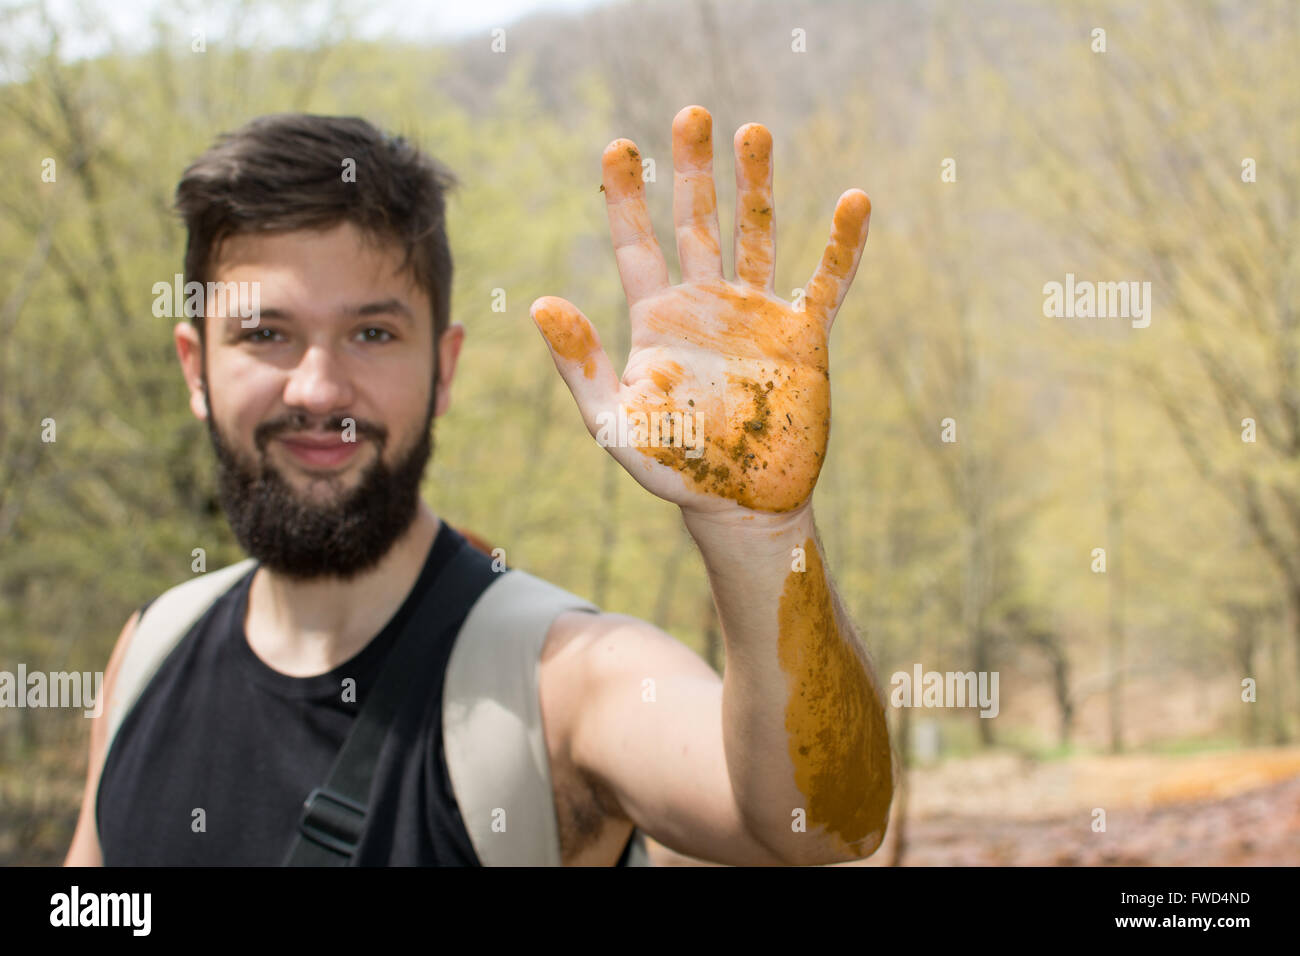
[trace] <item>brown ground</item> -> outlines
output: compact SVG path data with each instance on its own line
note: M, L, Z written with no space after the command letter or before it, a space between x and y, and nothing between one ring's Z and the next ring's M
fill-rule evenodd
M1094 756L1039 762L1004 754L978 756L913 771L902 865L936 866L997 865L1049 866L1054 865L1300 865L1300 746L1178 756L1133 755L1113 757ZM888 865L896 848L899 801L885 845L874 857L857 865ZM659 865L704 865L655 844L651 856ZM1092 831L1094 807L1106 810L1106 832Z

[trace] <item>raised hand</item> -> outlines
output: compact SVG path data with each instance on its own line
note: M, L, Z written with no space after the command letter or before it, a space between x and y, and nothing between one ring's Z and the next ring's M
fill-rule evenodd
M655 238L645 200L641 155L633 142L619 138L606 147L602 159L604 193L618 267L630 309L631 349L622 378L617 377L590 321L569 301L551 296L536 299L530 310L591 432L645 489L689 511L790 512L808 504L822 466L830 428L828 333L857 269L868 231L871 203L862 189L850 189L838 199L829 240L817 270L794 303L775 297L771 135L762 124L746 124L734 136L737 196L734 238L736 280L723 278L712 157L711 115L700 106L680 110L673 122L674 217L682 283L670 286L666 261Z

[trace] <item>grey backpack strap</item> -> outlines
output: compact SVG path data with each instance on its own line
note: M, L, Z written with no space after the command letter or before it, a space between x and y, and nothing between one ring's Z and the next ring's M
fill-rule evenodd
M108 710L108 732L103 753L105 760L124 719L165 658L213 603L254 567L255 559L249 559L199 576L167 591L151 603L139 621L129 641L126 653L116 677Z
M467 616L452 651L445 678L443 704L443 738L445 758L460 813L481 864L489 866L557 866L562 863L548 753L542 725L538 679L541 650L550 627L557 615L568 610L598 611L595 605L518 569L505 572L482 595Z

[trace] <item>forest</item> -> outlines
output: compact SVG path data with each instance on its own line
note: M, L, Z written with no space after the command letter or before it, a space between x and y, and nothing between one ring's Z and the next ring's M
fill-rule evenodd
M703 563L674 507L645 493L589 435L527 311L539 295L565 296L591 317L617 369L628 352L628 319L600 191L600 150L622 136L651 158L645 191L673 271L671 120L682 106L699 103L713 113L721 235L728 237L736 193L726 143L742 123L760 121L773 132L777 294L791 298L816 267L838 195L859 186L872 198L871 236L829 342L833 421L814 506L831 573L887 694L896 672L997 672L996 717L970 709L888 708L894 746L907 768L888 839L871 864L991 862L1282 862L1300 846L1300 242L1300 4L1195 3L671 0L537 14L490 32L444 40L362 36L349 6L266 1L199 18L198 5L159 5L148 34L124 36L89 12L60 17L40 3L0 11L0 672L102 672L121 626L140 605L192 575L197 548L211 570L243 558L218 505L210 437L191 413L170 332L182 305L155 307L182 267L185 236L171 205L179 175L219 134L267 112L358 115L415 141L457 173L447 221L455 264L452 317L468 330L448 414L440 419L423 496L445 521L505 550L508 560L603 607L657 624L722 671L726 663ZM90 724L77 709L0 707L0 864L61 863L82 798ZM1105 842L1091 825L1093 807L1113 808Z

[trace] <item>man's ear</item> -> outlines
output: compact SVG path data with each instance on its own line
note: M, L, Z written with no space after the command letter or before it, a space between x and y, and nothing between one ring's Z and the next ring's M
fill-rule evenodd
M209 412L203 386L203 351L197 330L192 322L182 321L176 324L173 331L177 353L187 385L190 391L190 404L193 414L200 420L206 420Z
M438 379L436 390L435 417L441 417L450 406L450 388L454 375L459 354L464 341L465 329L460 323L453 323L443 332L438 347Z

